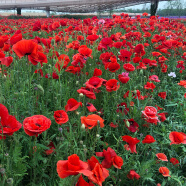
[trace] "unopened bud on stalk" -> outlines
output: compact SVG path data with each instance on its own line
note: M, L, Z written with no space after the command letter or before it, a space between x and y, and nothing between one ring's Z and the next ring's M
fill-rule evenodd
M101 115L101 112L97 112L97 114Z
M87 153L87 149L85 147L84 152Z
M79 81L76 81L76 85L80 84L79 83Z
M80 92L79 97L83 97L84 96L82 92L81 94Z
M4 168L0 168L0 173L3 174L5 173L5 169Z
M140 73L141 74L143 74L143 70L141 68Z
M45 165L47 163L47 159L44 159L43 162Z
M13 185L13 178L8 178L7 181L8 186L9 185Z
M127 127L130 127L130 124L128 120L126 122Z
M83 145L83 141L81 139L80 144Z
M76 113L74 114L79 115L79 112L77 111L74 112Z
M81 129L85 129L85 125L83 123L81 126Z
M101 136L98 134L96 134L96 137L99 138Z

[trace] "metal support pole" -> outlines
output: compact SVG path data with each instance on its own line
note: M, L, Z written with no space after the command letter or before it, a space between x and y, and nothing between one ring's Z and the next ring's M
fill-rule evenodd
M155 16L156 14L156 13L158 6L159 0L151 0L151 16Z
M17 8L17 15L21 15L21 8Z
M50 8L48 7L46 7L46 16L49 17L50 17Z

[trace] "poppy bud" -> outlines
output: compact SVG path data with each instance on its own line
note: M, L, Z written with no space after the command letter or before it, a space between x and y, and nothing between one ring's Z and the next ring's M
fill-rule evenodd
M80 84L79 83L79 81L76 81L76 85Z
M99 138L101 136L98 134L96 134L96 137Z
M84 96L81 92L79 95L79 97L83 97Z
M128 120L126 122L127 127L130 127L130 124Z
M85 125L83 123L81 126L81 129L85 129Z
M8 178L7 181L8 186L9 185L13 185L13 178Z
M140 73L141 74L143 74L143 70L141 68Z
M4 168L0 168L0 173L3 174L5 173L5 169Z
M47 159L44 159L43 162L45 165L47 163Z
M74 112L76 113L74 114L79 115L79 112L77 111Z
M86 154L88 150L86 148L84 149L83 149Z
M81 139L80 144L83 145L83 141Z

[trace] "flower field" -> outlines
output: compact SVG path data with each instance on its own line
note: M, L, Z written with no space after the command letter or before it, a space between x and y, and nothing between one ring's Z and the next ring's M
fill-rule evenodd
M185 128L186 120L186 28L184 24L173 19L153 17L147 18L138 16L134 19L123 13L119 16L113 15L112 19L99 19L95 17L82 20L57 18L37 19L0 19L0 38L0 185L36 186L126 186L130 185L135 186L168 186L185 185L186 171L186 132Z

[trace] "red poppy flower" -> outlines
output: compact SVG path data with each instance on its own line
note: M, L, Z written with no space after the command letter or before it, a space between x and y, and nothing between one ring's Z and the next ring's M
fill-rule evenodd
M122 49L121 51L120 49L120 55L118 55L119 59L124 62L128 62L131 61L131 57L132 53L126 50Z
M93 156L89 159L91 160L88 160L89 170L91 170L93 174L89 176L88 175L89 180L90 180L95 183L99 185L100 186L102 186L102 182L106 181L105 180L109 175L109 171L106 169L102 167L102 166L97 159Z
M10 44L4 43L3 51L8 52L10 51Z
M23 122L23 126L25 133L29 135L30 136L36 136L36 137L43 132L50 128L51 124L51 120L46 117L42 115L36 115L29 117L25 118Z
M71 111L77 110L80 105L82 108L82 102L79 102L74 99L75 98L71 98L67 101L67 105L65 106L65 110L66 112Z
M92 51L93 50L89 48L85 45L81 46L80 45L80 49L79 47L78 52L82 55L86 57L91 57Z
M148 143L146 144L154 143L156 140L152 137L154 136L148 135L146 135L146 136L142 142L143 144Z
M186 87L186 80L180 80L180 83L176 83L179 85L184 87L185 89Z
M164 177L171 177L169 174L169 169L166 167L161 167L160 166L159 171Z
M107 47L112 47L112 44L113 42L111 38L103 38L100 43L99 45L102 49L103 48L107 50L109 48Z
M0 59L5 58L5 54L0 50Z
M106 84L106 89L108 92L117 91L118 90L120 86L119 82L115 79L111 79L107 81Z
M91 114L93 115L89 115L86 117L87 116L82 116L81 119L81 123L84 124L86 128L91 129L99 124L102 129L104 127L104 123L103 123L104 121L101 117L95 114Z
M34 58L38 57L37 56L38 44L31 40L23 40L19 41L15 44L14 44L12 48L18 57L21 58L26 55L30 55Z
M81 161L77 155L75 154L74 154L70 156L69 155L68 160L59 160L57 163L57 172L60 178L65 178L71 175L76 175L80 173L81 173L86 176L90 176L92 173L91 171L87 170L88 168L88 164L85 162Z
M55 79L59 79L59 78L58 74L54 71L52 74L52 78Z
M104 157L105 159L101 162L103 163L101 163L104 168L109 168L113 165L117 168L121 169L121 167L123 164L123 159L121 157L117 156L116 152L111 148L109 147L108 146L107 150L103 150L103 152L96 152L96 156L100 157Z
M171 141L170 145L175 144L186 144L186 135L184 133L180 132L173 131L173 133L172 131L169 135L169 138Z
M96 89L100 87L102 87L100 86L104 83L103 82L107 81L103 79L98 77L92 77L85 83L86 85L86 87Z
M131 136L125 135L126 136L122 136L122 140L127 142L129 146L129 148L131 152L131 153L135 153L133 152L137 153L136 150L136 144L140 142L141 141L136 138L132 138Z
M9 57L0 58L0 62L2 62L0 64L5 65L7 67L9 67L13 61L13 57L9 56Z
M97 35L88 35L86 39L91 41L95 41L100 37Z
M100 60L102 60L103 65L107 65L106 64L111 62L112 63L118 62L117 61L117 59L115 55L111 52L105 52L107 53L102 53L100 56Z
M138 46L137 44L134 51L137 53L144 53L144 46L142 44L138 44Z
M123 66L123 67L126 71L130 72L135 70L135 68L132 64L128 63L125 63Z
M10 44L13 45L17 43L18 41L22 40L22 34L21 33L19 34L14 34L10 39Z
M45 54L41 52L37 52L37 57L32 57L30 54L28 57L29 61L34 65L37 65L40 61L41 66L43 66L43 63L47 63L48 62L47 58Z
M157 94L159 95L158 96L162 98L162 99L166 99L167 94L165 93L167 92L161 92Z
M101 76L102 74L102 70L95 68L94 71L93 76Z
M41 42L45 45L43 46L50 48L51 46L51 39L49 38L41 38Z
M13 133L19 130L22 126L22 124L18 122L14 116L10 115L9 116L8 110L4 105L0 103L0 139L4 138L5 140L6 136L4 135L13 135ZM2 137L1 135L2 133Z
M67 113L63 110L57 110L59 111L54 111L54 118L57 124L63 124L67 122L68 122L69 119Z
M113 46L118 49L122 47L123 45L123 43L121 42L117 42L113 43Z
M175 158L171 158L170 161L173 165L175 165L179 164L179 161Z
M142 114L145 118L145 119L148 123L152 123L157 124L158 120L159 122L157 115L157 111L155 107L150 106L146 106L144 110L143 112L142 110Z
M124 102L123 102L117 105L117 109L116 112L119 113L117 112L121 113L124 113L126 116L129 111L129 108L128 108L126 103Z
M97 110L92 103L86 103L86 106L89 111L89 112L93 112L97 111Z
M163 122L167 119L165 115L169 114L165 112L166 113L159 113L156 115L160 116L160 120Z
M55 147L52 141L51 141L49 145L46 147L50 147L49 148L48 150L45 150L45 154L48 155L52 154L55 150Z
M158 159L162 160L163 161L168 161L167 156L163 153L157 153L156 155Z
M93 89L89 89L88 87L81 87L82 88L77 90L77 92L80 94L81 93L87 97L91 99L96 99L95 92L94 94Z
M120 66L117 62L115 63L110 62L110 63L105 64L105 69L111 71L109 72L113 72L113 73L120 69Z
M95 185L91 182L89 183L84 180L82 175L81 174L78 180L78 181L75 186L93 186Z
M79 74L81 70L80 67L68 66L70 67L66 67L68 68L64 71L75 74Z
M134 179L132 180L137 179L137 181L140 177L141 176L134 171L135 170L130 170L130 171L127 175L127 177L130 179Z
M141 57L134 57L133 60L134 63L139 63L141 61Z
M132 119L124 119L125 124L127 127L129 131L133 132L133 133L137 131L139 127L138 123L134 121L133 117Z
M145 90L146 89L150 89L153 93L153 89L157 87L152 83L148 82L146 83L148 84L144 85Z
M31 30L35 31L39 31L41 28L41 22L40 21L36 21L33 25L33 29Z
M70 61L69 57L65 54L63 54L59 56L58 59L59 60L55 65L55 66L58 70L59 71L62 69L66 69L67 66Z
M120 125L117 124L114 124L112 121L109 125L111 126L109 127L116 128Z
M116 168L121 169L121 167L123 164L123 159L119 156L115 156L112 158L113 166Z
M157 107L157 111L162 110L164 109L162 108L157 105L154 105Z
M121 74L119 74L118 77L119 81L121 81L121 83L126 84L130 79L130 77L129 76L125 76Z

